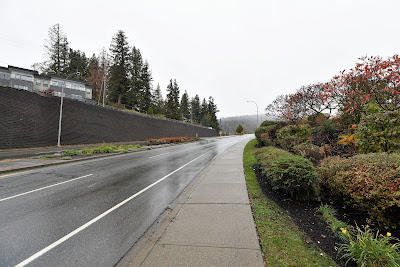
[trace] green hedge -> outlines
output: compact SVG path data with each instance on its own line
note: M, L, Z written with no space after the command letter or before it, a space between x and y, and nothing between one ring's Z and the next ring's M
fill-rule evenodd
M338 157L332 157L322 160L318 169L323 186L331 191L328 194L355 206L355 207L368 212L371 218L386 227L391 226L396 227L400 226L400 223L391 219L392 215L390 211L400 208L400 154L375 153L359 155L347 159Z
M260 165L263 174L274 190L280 190L291 195L295 199L305 200L310 199L317 195L318 191L318 175L313 165L309 160L299 156L296 156L287 151L273 147L263 147L255 155L257 160Z
M279 124L281 122L277 121L271 121L265 120L267 121L262 122L260 126L261 127L265 127Z
M311 139L311 129L310 125L306 124L301 124L303 125L289 125L282 128L276 133L278 145L279 143L283 148L287 150L292 151L293 147L302 143L306 142Z

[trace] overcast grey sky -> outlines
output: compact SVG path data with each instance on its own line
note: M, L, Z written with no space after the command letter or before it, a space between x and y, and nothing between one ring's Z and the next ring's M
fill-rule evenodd
M130 45L140 49L144 58L148 60L154 79L153 86L159 83L165 96L166 87L170 78L176 78L182 92L187 89L190 98L197 94L202 98L213 96L220 111L217 115L223 117L256 113L256 105L246 102L250 100L257 102L260 112L280 94L292 93L302 85L327 81L341 70L352 68L361 55L379 55L386 58L400 52L400 1L337 0L265 1L208 0L194 1L185 0L107 1L58 1L0 0L0 66L13 65L29 69L33 63L43 61L43 44L48 35L48 28L59 22L70 43L71 48L84 51L88 57L104 48L108 49L113 35L120 29L126 33Z

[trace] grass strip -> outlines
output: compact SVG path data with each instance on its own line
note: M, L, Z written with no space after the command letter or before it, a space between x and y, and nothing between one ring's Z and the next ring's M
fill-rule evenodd
M309 244L304 240L310 240L293 222L289 216L274 202L267 198L263 193L259 185L252 167L256 162L254 154L257 149L253 146L258 142L254 139L247 144L244 151L244 167L248 192L255 222L258 232L264 258L268 266L336 266L336 264L331 258L310 242Z

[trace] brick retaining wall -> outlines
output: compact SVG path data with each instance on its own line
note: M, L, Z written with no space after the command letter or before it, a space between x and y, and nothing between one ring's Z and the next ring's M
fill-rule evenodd
M61 143L62 145L129 141L140 141L152 138L187 136L211 137L217 135L215 130L185 123L137 115L88 104L75 100L64 98ZM18 89L0 86L0 149L27 147L50 146L57 144L60 98L52 96L48 97Z

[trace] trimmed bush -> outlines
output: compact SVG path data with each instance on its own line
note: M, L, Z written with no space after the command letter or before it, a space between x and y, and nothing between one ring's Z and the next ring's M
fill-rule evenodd
M255 132L256 138L259 144L263 146L276 146L277 142L277 138L276 134L278 130L282 127L282 123L276 122L277 123L266 126L262 126L256 129Z
M360 153L390 152L391 152L400 150L400 111L388 111L386 112L378 113L369 115L362 118L360 122L356 128L356 145L359 149Z
M264 147L259 149L258 149L255 155L259 163L262 167L263 168L267 166L269 166L269 161L278 157L294 156L293 155L293 154L287 151L274 147Z
M271 126L279 124L279 121L271 121L265 120L267 121L262 122L260 126L260 127L264 127Z
M304 144L297 145L293 147L294 154L298 155L310 160L314 165L314 166L318 165L320 161L324 158L324 153L322 152L322 148L317 146L310 143L302 143Z
M318 189L318 176L312 163L308 160L302 157L294 155L287 151L272 147L261 148L255 155L260 165L263 174L274 190L280 190L291 195L294 198L300 200L305 200L310 199L317 195Z
M393 227L400 226L400 222L392 217L397 215L392 212L389 212L400 208L400 154L374 153L371 154L359 155L346 159L338 157L332 157L322 160L318 169L322 182L324 187L329 189L328 194L332 197L345 200L345 203L351 204L360 209L368 212L371 219L386 227L393 226Z
M273 140L270 137L268 133L270 129L268 128L272 127L276 127L274 126L270 126L266 127L258 127L255 131L255 135L258 143L262 146L268 146L273 144Z
M293 147L300 144L310 140L311 138L311 129L310 125L306 124L303 124L299 125L289 125L282 128L276 133L277 138L277 142L285 149L291 151L292 151Z

